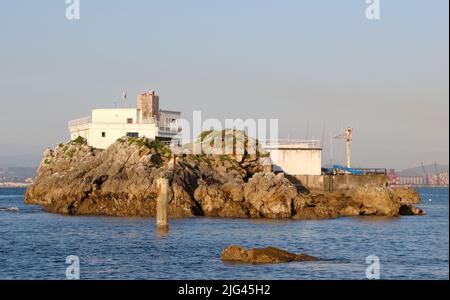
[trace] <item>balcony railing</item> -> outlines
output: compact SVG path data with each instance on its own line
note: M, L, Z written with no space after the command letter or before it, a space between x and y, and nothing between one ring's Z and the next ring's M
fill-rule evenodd
M167 125L157 121L155 118L153 118L145 120L140 120L138 119L136 123L116 122L92 122L92 116L87 116L89 117L85 117L73 120L68 122L69 127L75 127L84 125L89 124L112 124L133 125L155 124L157 125L160 132L174 134L182 132L182 128L177 125L171 125L167 126Z
M90 123L92 123L92 119L89 115L88 117L85 117L73 120L68 123L69 127L73 127L80 126Z
M92 122L92 118L90 117L86 117L74 120L68 122L69 127L79 126L87 124L106 124L104 125L111 124L131 125L152 124L156 124L156 121L153 119L146 120L133 123L127 123L126 121L122 122Z
M320 140L298 140L292 139L286 140L281 139L277 140L259 140L260 145L263 147L268 147L273 148L277 147L298 148L296 147L303 148L308 148L317 149L322 147L321 142Z
M161 132L170 133L174 133L174 134L178 133L182 131L182 128L174 127L160 127L157 129Z

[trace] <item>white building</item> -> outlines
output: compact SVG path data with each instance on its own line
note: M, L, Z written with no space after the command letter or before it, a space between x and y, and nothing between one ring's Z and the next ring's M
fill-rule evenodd
M153 91L140 94L137 98L137 108L128 108L96 109L92 110L91 116L75 120L69 122L70 137L73 140L80 136L86 139L89 145L101 149L105 149L122 137L126 136L131 137L145 137L151 139L158 139L164 141L170 141L175 138L181 131L178 120L182 117L180 112L159 110L159 96Z
M272 161L274 172L283 172L287 174L295 176L298 175L322 175L322 147L320 141L316 140L306 140L304 141L280 141L263 143L262 148L270 153L270 157Z

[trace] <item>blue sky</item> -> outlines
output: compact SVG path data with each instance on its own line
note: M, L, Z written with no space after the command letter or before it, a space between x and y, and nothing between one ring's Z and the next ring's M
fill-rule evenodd
M310 137L322 138L323 132L337 132L348 126L354 126L353 157L356 165L403 168L433 162L448 163L449 102L448 77L448 0L381 0L381 21L367 21L364 12L366 5L364 0L329 1L233 1L129 1L81 0L81 18L78 22L65 20L65 0L0 0L0 136L0 155L38 153L68 138L67 120L88 115L91 108L113 107L126 89L133 104L136 93L155 88L160 95L163 108L179 110L189 119L193 110L201 110L205 118L280 118L280 136L304 138L308 122ZM344 145L335 142L335 156L344 161ZM324 162L328 160L328 149L324 150Z

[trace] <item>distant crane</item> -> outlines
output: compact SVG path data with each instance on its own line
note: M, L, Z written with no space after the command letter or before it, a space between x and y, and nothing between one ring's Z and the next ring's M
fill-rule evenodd
M335 137L337 139L345 139L346 141L346 152L347 168L351 168L351 158L350 147L352 140L353 129L349 127L344 131L346 132Z
M440 182L440 178L438 169L437 164L438 163L434 162L435 176L436 180L435 184L438 185L442 184Z
M425 167L423 161L421 164L423 173L424 175L424 185L427 185L425 186L429 185L429 178Z

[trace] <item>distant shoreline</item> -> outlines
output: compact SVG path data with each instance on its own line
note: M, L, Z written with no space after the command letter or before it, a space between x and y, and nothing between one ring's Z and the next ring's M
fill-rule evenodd
M6 183L0 183L0 189L15 188L27 188L32 184L26 183L20 183L12 182L8 182Z

